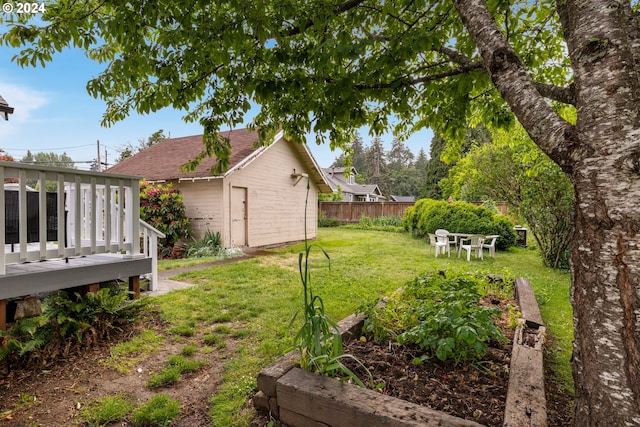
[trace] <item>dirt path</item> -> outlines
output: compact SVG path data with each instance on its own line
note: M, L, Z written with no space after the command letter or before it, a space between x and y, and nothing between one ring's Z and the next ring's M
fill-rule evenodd
M137 404L144 402L160 392L182 402L181 418L172 426L189 427L210 425L208 410L210 397L220 385L225 361L233 356L239 346L231 336L225 336L212 350L201 350L207 347L200 336L184 338L168 337L157 351L142 359L126 373L120 373L104 362L110 356L110 348L120 342L126 341L140 332L143 326L139 325L133 329L112 336L109 342L88 350L83 350L65 359L60 358L50 365L30 367L14 366L0 368L0 426L75 426L84 425L80 417L83 410L97 398L120 393L126 394ZM166 387L150 388L146 384L151 374L167 366L167 358L180 354L185 345L194 343L199 350L193 357L206 362L205 366L194 373L181 376L178 382ZM158 275L164 280L186 271L191 271L265 255L270 252L249 249L245 256L162 272ZM157 334L166 336L166 326L158 316L153 316L144 322L144 328L154 330ZM125 426L131 425L125 421L112 425Z

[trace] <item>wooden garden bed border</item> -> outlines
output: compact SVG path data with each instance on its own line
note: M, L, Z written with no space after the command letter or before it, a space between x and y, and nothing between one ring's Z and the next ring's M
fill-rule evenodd
M459 418L399 399L330 378L307 372L295 367L296 352L290 352L260 372L257 379L258 391L252 400L256 409L280 420L283 425L291 427L399 427L418 426L480 426L480 424ZM543 352L543 343L545 331L535 297L529 281L523 278L517 278L515 295L523 318L516 330L511 360L504 426L546 425L546 403L544 383ZM358 336L363 324L364 316L351 315L338 323L344 341ZM533 346L526 344L533 342Z

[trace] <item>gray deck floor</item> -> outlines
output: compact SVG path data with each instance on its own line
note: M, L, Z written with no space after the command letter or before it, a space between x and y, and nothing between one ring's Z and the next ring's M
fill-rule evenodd
M6 274L0 277L0 300L5 299L85 285L119 279L123 280L151 272L151 258L145 258L141 255L135 257L111 254L99 254L34 262L11 264L6 265Z

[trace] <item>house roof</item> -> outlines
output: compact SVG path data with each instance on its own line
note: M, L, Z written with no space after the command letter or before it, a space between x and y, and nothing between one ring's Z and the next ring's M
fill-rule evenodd
M184 137L165 139L120 162L106 171L110 173L131 174L141 176L150 181L191 180L206 178L219 178L227 176L240 169L267 150L272 144L265 146L259 146L258 133L245 129L236 129L219 133L222 137L229 138L231 147L228 169L222 174L216 175L211 173L211 168L215 165L217 160L215 156L205 157L197 168L191 172L183 172L180 167L188 161L194 158L204 150L203 135L196 135ZM318 186L321 192L331 192L331 188L324 178L316 162L306 144L300 144L284 139L281 131L274 139L273 143L280 141L287 143L300 155L303 163L308 169L312 178Z
M339 185L343 192L350 193L356 195L374 195L381 196L382 194L377 184L366 184L364 185L355 183L353 184L349 183L347 179L344 175L344 171L348 169L344 167L333 167L329 168L323 168L326 177L333 190L336 190ZM356 174L355 168L351 167L351 173Z
M5 120L8 120L8 116L9 114L13 114L14 110L14 108L9 106L6 100L0 95L0 114L4 116Z
M415 202L415 196L399 196L391 195L391 200L397 202Z

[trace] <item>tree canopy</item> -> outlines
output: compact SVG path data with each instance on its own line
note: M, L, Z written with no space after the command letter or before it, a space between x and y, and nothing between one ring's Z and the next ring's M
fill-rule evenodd
M167 138L164 134L164 130L159 129L146 138L142 138L138 140L138 145L134 146L132 143L128 143L118 148L119 156L116 162L119 162L134 155L143 150L154 145L154 144Z
M44 64L69 44L85 50L88 56L106 65L103 72L87 84L88 93L107 102L102 124L111 125L134 111L146 113L170 106L185 111L185 120L200 121L204 128L206 151L217 155L226 167L228 147L225 141L218 141L216 131L242 123L252 103L262 107L253 121L264 137L282 127L289 136L301 142L307 133L314 133L318 142L328 142L333 146L345 146L353 137L353 130L367 124L378 135L392 127L400 137L428 125L445 137L463 136L469 114L490 124L513 120L508 107L497 93L454 6L450 1L428 2L424 1L370 2L362 0L309 2L301 0L256 3L239 0L220 2L135 1L123 3L115 0L76 2L64 0L50 3L39 21L27 22L26 14L6 17L10 30L1 36L4 43L15 47L26 46L15 59L21 65ZM519 50L528 52L522 60L538 74L541 83L567 84L570 75L556 15L549 2L519 1L517 7L509 8L507 1L490 1L489 11ZM530 25L535 19L544 25Z
M265 141L281 127L289 138L303 143L307 132L334 147L349 143L356 129L368 124L375 136L391 128L400 137L428 125L446 139L462 141L469 119L492 128L512 123L515 116L530 137L571 179L576 197L571 263L574 328L575 425L639 425L640 419L640 221L636 204L640 197L640 18L638 0L394 0L280 0L276 1L106 0L60 0L49 2L43 15L4 15L9 30L1 36L5 44L22 49L15 59L21 65L43 65L66 46L75 46L106 66L103 72L87 84L89 93L106 101L104 124L109 125L135 111L145 113L169 106L185 111L185 119L200 122L205 130L203 155L216 153L221 170L228 166L229 144L217 137L217 130L242 124L253 102L261 108L252 121ZM576 107L576 124L568 122L554 108L556 102Z

